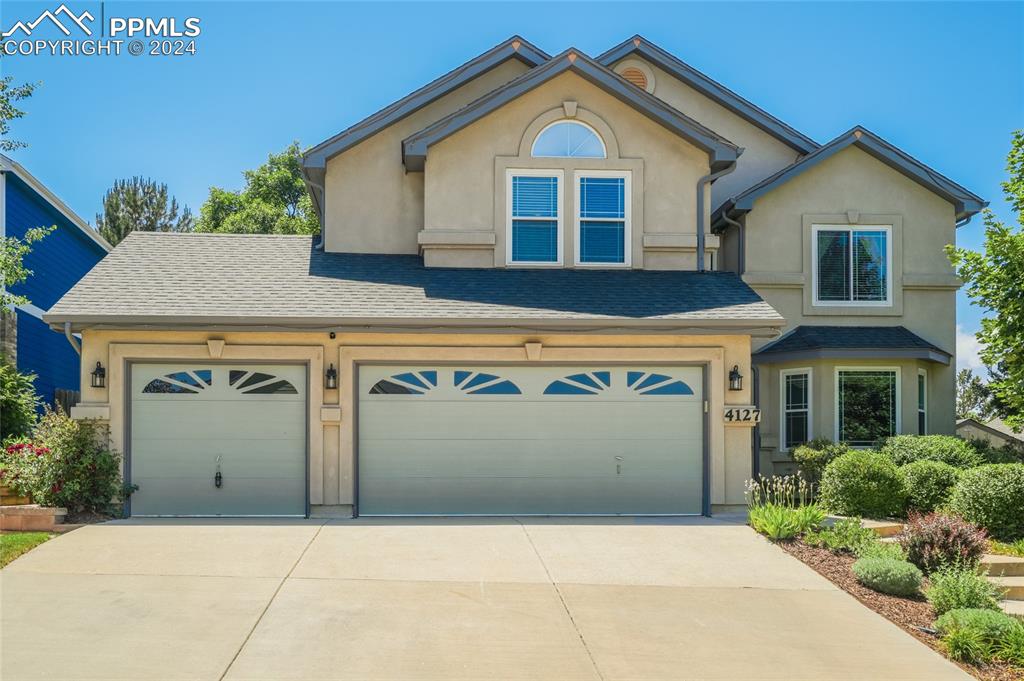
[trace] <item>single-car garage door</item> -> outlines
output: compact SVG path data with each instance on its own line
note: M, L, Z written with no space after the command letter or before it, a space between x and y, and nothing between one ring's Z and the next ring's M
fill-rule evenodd
M703 512L703 423L702 368L681 366L360 366L358 384L358 511L362 515L697 514Z
M131 482L140 487L131 497L131 514L149 516L197 515L201 516L306 515L306 367L293 365L209 365L197 364L132 364L131 369L130 439L129 461Z

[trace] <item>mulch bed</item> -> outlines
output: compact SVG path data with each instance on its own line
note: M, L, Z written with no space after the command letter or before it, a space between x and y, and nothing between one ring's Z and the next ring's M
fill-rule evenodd
M890 620L924 643L941 653L942 649L938 637L919 628L930 628L935 619L934 609L923 597L905 598L879 593L860 584L850 570L855 558L850 555L833 553L827 549L812 547L798 540L777 543L781 548L803 562L837 586L854 597L866 606ZM1024 677L1024 671L1003 663L977 666L960 664L961 668L973 676L984 681L1021 681Z
M92 524L106 522L115 519L120 516L115 516L107 514L88 512L69 512L65 517L65 523L70 524Z

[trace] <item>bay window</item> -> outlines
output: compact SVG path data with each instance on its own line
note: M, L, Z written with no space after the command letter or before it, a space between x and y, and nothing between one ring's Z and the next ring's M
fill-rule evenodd
M900 430L899 417L900 402L899 383L899 369L855 368L855 369L836 369L836 440L857 447L869 447L879 439L895 435Z

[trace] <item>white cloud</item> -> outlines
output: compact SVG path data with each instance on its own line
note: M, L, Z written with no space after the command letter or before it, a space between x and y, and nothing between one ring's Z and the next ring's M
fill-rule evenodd
M984 378L987 373L985 366L979 357L981 345L973 333L965 332L961 325L956 325L956 349L957 369L970 369Z

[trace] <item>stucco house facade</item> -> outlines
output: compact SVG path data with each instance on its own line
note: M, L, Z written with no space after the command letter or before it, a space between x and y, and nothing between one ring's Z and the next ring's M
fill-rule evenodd
M573 48L553 56L515 36L303 154L304 177L323 225L320 237L133 234L46 315L48 324L82 337L83 379L100 367L104 379L85 389L74 416L107 420L130 482L140 486L130 503L134 515L704 515L743 504L745 480L786 464L789 445L815 437L842 437L857 443L898 432L953 432L954 293L958 284L942 251L959 223L982 208L983 200L859 127L822 146L639 36L593 58ZM917 385L924 387L924 417L918 419Z
M27 231L36 228L55 228L44 239L34 244L22 262L33 274L10 288L10 292L27 298L28 302L4 312L0 326L0 352L21 371L36 375L34 385L42 403L54 407L58 396L70 396L80 389L80 358L60 333L55 333L43 320L43 313L111 250L109 243L72 210L51 190L19 163L0 154L0 236L23 239Z

